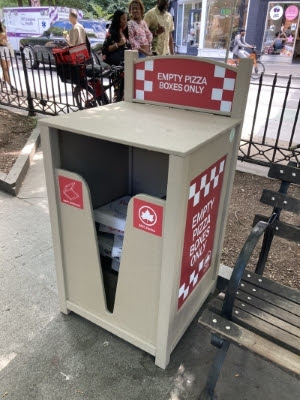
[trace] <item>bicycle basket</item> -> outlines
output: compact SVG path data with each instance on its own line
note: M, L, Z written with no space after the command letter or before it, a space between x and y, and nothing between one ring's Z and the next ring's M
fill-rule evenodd
M85 44L78 45L62 49L51 49L56 63L57 73L60 78L62 82L67 83L77 84L81 84L85 77L85 63L90 59L88 50Z

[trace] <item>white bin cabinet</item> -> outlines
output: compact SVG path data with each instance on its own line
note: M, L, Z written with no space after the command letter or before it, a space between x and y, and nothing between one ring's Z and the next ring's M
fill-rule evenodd
M235 72L235 85L231 109L227 112L177 104L159 97L155 100L141 99L137 70L146 69L148 64L141 64L150 60L154 73L156 67L171 71L179 63L182 69L187 62L197 69L191 72L196 76L206 66L216 66L232 72L234 68L215 62L192 57L161 57L139 60L135 52L126 52L126 94L123 102L47 119L40 122L52 230L60 308L63 313L74 312L153 355L158 366L166 368L171 353L195 315L216 284L229 199L231 191L251 70L250 62L241 62L239 70ZM119 275L105 280L98 249L93 209L125 195L134 196L129 203ZM141 206L157 219L157 227L138 219ZM111 287L116 285L113 312L109 311L107 295Z

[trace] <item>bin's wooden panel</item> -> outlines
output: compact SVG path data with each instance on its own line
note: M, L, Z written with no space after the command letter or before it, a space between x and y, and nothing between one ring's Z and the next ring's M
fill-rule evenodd
M77 200L71 200L71 204L66 204L61 201L63 187L58 192L58 197L57 201L60 218L61 245L62 251L62 262L64 273L67 300L71 301L94 314L98 315L102 313L106 310L106 306L101 268L94 221L89 190L87 185L80 175L65 170L57 169L57 184L59 187L59 177L63 177L75 182L79 182L82 192L76 189L78 196ZM78 204L82 204L82 208L74 206ZM80 203L80 196L82 196L82 203Z
M239 126L235 131L228 129L226 133L205 144L197 151L185 158L174 156L170 156L169 176L165 218L164 243L163 251L160 299L158 318L159 318L157 340L156 364L164 368L168 364L170 353L180 339L208 295L214 289L219 266L219 262L226 223L227 207L232 186L234 166L236 159L233 155L235 151L236 143L239 139ZM223 181L213 244L213 248L210 267L194 289L180 309L178 309L178 301L186 223L187 207L189 195L190 183L195 178L200 175L225 155L226 159Z
M82 202L80 198L81 194L76 190L80 197L74 200L62 199L62 188L59 189L57 202L60 216L60 222L62 257L62 263L68 308L72 310L136 345L153 353L151 349L155 348L160 280L162 249L162 235L154 235L133 227L133 199L129 202L120 269L117 285L114 310L112 314L107 310L103 274L100 260L90 195L88 185L79 175L62 169L56 169L57 178L62 177L79 183L82 190ZM162 208L162 217L165 201L146 195L138 195L133 198L140 199L151 204L155 204Z
M145 202L163 207L163 213L166 201L142 194L136 196L129 202L126 222L125 233L118 283L117 287L114 313L120 326L130 330L132 334L145 340L156 346L157 317L160 287L161 264L162 254L162 237L133 227L134 199L139 199Z

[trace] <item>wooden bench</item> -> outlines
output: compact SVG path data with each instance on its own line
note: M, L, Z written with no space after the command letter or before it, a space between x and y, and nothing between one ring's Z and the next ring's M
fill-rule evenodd
M266 278L262 276L274 235L290 240L300 242L300 226L290 224L280 221L281 211L288 211L294 214L300 214L300 200L287 194L290 183L300 185L300 170L295 163L291 163L287 166L272 165L267 176L281 180L279 192L264 190L260 201L273 207L271 217L255 216L253 228L240 253L228 284L225 294L221 293L209 303L199 319L199 323L208 329L212 334L212 344L218 348L208 376L207 383L201 394L199 400L213 400L215 387L230 343L233 343L256 354L261 357L272 362L293 375L300 376L300 292ZM263 240L255 272L251 272L246 269L251 254L262 236ZM299 263L291 267L299 269L300 261L299 255Z

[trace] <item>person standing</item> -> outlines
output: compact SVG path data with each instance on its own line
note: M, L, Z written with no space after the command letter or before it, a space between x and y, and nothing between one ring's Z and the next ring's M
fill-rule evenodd
M127 21L127 15L125 11L121 10L116 10L113 16L109 31L103 44L102 55L103 53L103 60L107 63L111 65L120 65L124 60L124 51L130 48Z
M169 0L158 0L156 6L148 11L145 15L144 19L153 35L152 46L152 50L153 54L157 55L161 55L174 54L174 44L172 34L174 30L174 24L172 16L169 12L167 12L169 4Z
M130 49L130 45L129 38L127 20L127 13L124 11L119 9L114 13L111 24L102 48L103 59L107 64L118 66L123 64L124 60L124 54L125 50ZM123 99L124 91L124 79L123 74L121 80L114 84L114 95L113 102L119 101Z
M129 4L129 12L132 19L128 21L128 27L129 39L131 46L132 50L138 50L140 59L141 58L152 55L151 49L151 45L153 37L146 23L143 19L144 15L144 6L141 0L132 0Z
M78 24L78 18L76 10L71 10L69 14L69 20L72 25L72 27L69 33L70 34L64 34L66 40L69 46L75 46L84 43L86 43L87 39L87 36L85 31L83 27L79 22Z
M17 91L11 84L9 73L9 69L11 64L10 62L10 58L13 54L13 50L9 44L4 26L3 25L0 20L0 57L1 67L3 72L3 76L4 82L0 82L3 83L9 86L12 92L16 92Z

